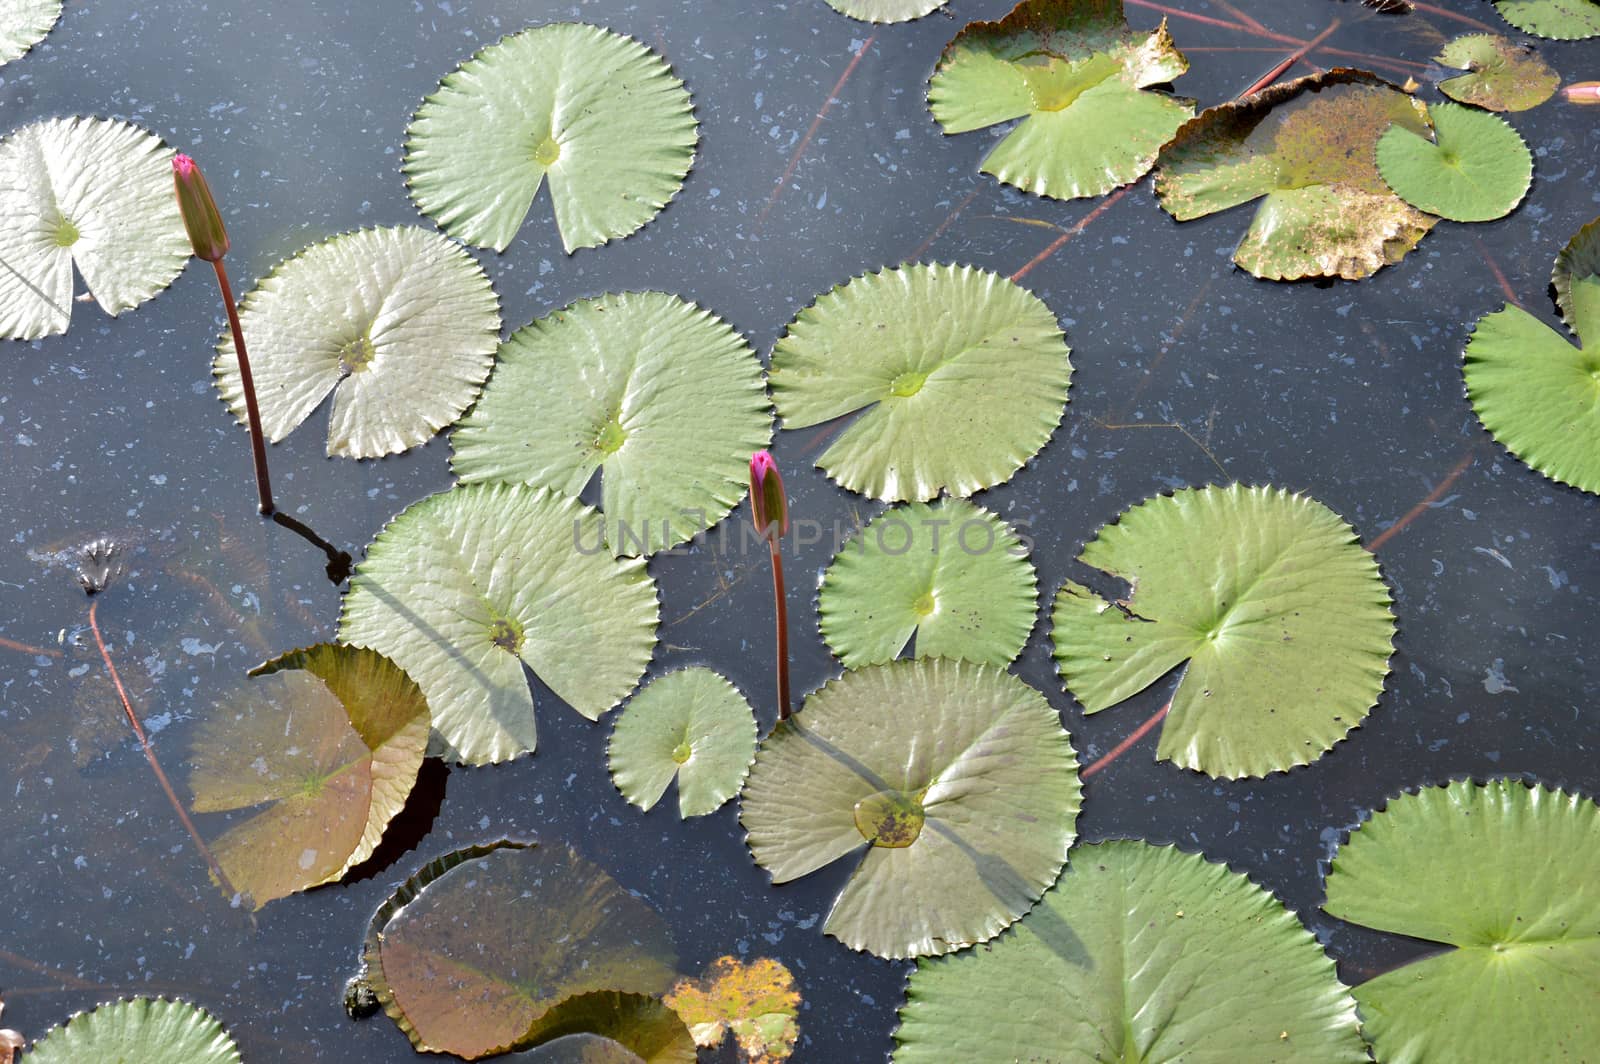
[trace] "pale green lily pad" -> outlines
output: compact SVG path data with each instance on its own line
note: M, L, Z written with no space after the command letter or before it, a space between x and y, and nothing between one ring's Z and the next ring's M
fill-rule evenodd
M285 654L257 668L248 690L220 704L195 739L189 759L193 810L201 813L263 808L212 842L213 853L231 884L258 910L270 901L338 879L373 854L389 822L399 813L416 782L431 731L428 706L416 684L391 661L372 650L324 644Z
M1405 203L1389 189L1376 168L1375 143L1393 124L1420 134L1429 131L1424 105L1376 76L1360 71L1338 69L1274 86L1242 100L1210 108L1182 127L1162 152L1155 186L1162 208L1182 222L1261 199L1250 229L1235 251L1234 262L1257 277L1276 281L1331 275L1355 281L1401 259L1438 220Z
M1377 164L1384 180L1397 195L1421 211L1459 222L1484 222L1506 216L1522 201L1532 183L1533 157L1517 131L1497 116L1452 103L1436 103L1428 109L1434 129L1433 139L1396 124L1377 141Z
M20 57L46 37L61 16L63 5L62 0L0 0L0 66Z
M1448 43L1435 58L1436 62L1452 68L1467 69L1469 73L1439 81L1438 89L1456 101L1494 111L1509 112L1528 110L1548 100L1560 85L1560 76L1548 66L1533 48L1494 34L1472 34L1458 37Z
M1271 488L1232 486L1182 490L1146 500L1103 527L1078 560L1129 584L1133 590L1126 600L1112 601L1070 579L1058 593L1053 616L1054 654L1064 682L1089 714L1121 703L1184 665L1158 744L1157 758L1219 778L1257 777L1312 762L1362 722L1382 691L1395 629L1389 594L1375 562L1346 522L1316 500Z
M192 250L173 195L171 171L172 150L149 132L124 122L90 118L45 120L16 130L0 142L0 242L0 338L37 339L67 331L74 301L74 266L100 308L113 317L148 300L170 284L187 263Z
M876 23L895 23L908 21L924 16L945 5L949 0L826 0L833 9L858 20Z
M1327 913L1372 928L1454 947L1379 975L1354 988L1365 1028L1378 1060L1398 1064L1428 1061L1547 1061L1587 1059L1600 1041L1600 894L1600 807L1588 798L1510 779L1483 785L1461 780L1398 797L1355 831L1337 853L1327 876Z
M1016 1061L1167 1062L1190 1064L1355 1064L1368 1060L1353 1000L1315 938L1274 896L1224 866L1175 849L1130 840L1077 846L1069 868L1033 911L988 948L920 962L910 978L896 1036L895 1064L1002 1064Z
M914 638L915 656L956 658L1005 666L1019 655L1034 624L1037 607L1037 579L1021 540L998 516L965 500L951 499L929 504L915 503L889 510L871 521L840 551L824 575L819 594L820 632L847 669L894 660Z
M1595 0L1493 0L1502 17L1513 26L1535 36L1560 40L1578 40L1600 35L1600 3Z
M188 1003L155 998L135 998L109 1003L72 1017L66 1024L52 1028L22 1057L25 1064L78 1064L125 1061L157 1064L239 1064L241 1057L236 1045L219 1022L203 1009Z
M1045 445L1063 415L1071 372L1068 349L1053 312L1031 292L996 274L966 266L912 265L859 276L823 295L799 314L773 349L769 380L784 427L792 430L858 414L816 462L845 488L889 501L929 500L944 492L960 497L1006 481Z
M1022 119L987 156L980 169L1024 190L1059 199L1097 196L1138 179L1154 165L1159 150L1194 112L1194 102L1152 90L1186 72L1189 62L1176 47L1163 23L1149 34L1132 30L1124 19L1120 0L1024 0L1005 19L968 24L948 45L929 84L929 108L948 135Z
M526 664L561 699L592 721L627 696L641 677L652 653L659 610L654 586L642 559L618 560L582 545L598 543L599 514L567 497L518 485L464 485L419 501L395 518L375 539L344 597L339 638L386 654L418 682L433 713L436 752L469 765L500 762L535 749L534 702L523 670Z
M403 167L415 204L450 234L470 244L506 250L522 224L542 183L547 183L563 245L568 253L631 234L653 218L679 190L692 163L698 136L690 95L661 57L633 39L584 23L559 23L528 29L486 47L445 78L436 93L425 100L410 123Z
M674 949L667 925L654 910L568 846L503 843L460 850L433 861L409 880L375 913L363 948L366 971L381 1004L419 1051L452 1053L471 1060L585 1031L615 1038L619 1029L581 1022L563 1007L577 997L607 991L619 995L660 995L673 983ZM592 1001L576 1009L589 1017L608 1012L605 1003Z
M942 954L993 938L1029 909L1060 872L1074 837L1080 797L1076 758L1056 712L1041 694L999 668L943 659L892 662L848 672L814 693L762 743L743 793L741 818L752 854L777 884L793 880L866 850L824 923L824 931L855 949L890 959Z
M500 325L497 296L481 267L457 243L418 227L393 227L346 233L310 247L280 264L242 300L239 309L265 436L280 442L333 393L327 448L328 455L369 459L403 451L425 442L469 408L492 369ZM240 424L247 423L246 405L231 333L224 330L212 368L221 395Z
M1544 476L1592 493L1600 493L1600 222L1597 218L1579 231L1558 257L1553 279L1563 317L1583 346L1579 347L1520 307L1509 305L1478 320L1464 353L1464 380L1474 411L1495 440Z
M753 758L757 734L755 716L747 700L728 680L710 669L696 667L679 670L652 681L635 695L616 720L608 754L613 782L628 801L646 811L653 807L676 775L680 814L684 818L710 814L739 792Z
M542 485L575 497L599 470L607 541L614 554L647 554L683 543L728 515L747 491L749 455L769 445L773 429L760 361L743 337L717 317L674 296L656 292L630 292L579 301L521 329L501 346L496 366L479 402L452 433L452 466L463 482L494 480Z

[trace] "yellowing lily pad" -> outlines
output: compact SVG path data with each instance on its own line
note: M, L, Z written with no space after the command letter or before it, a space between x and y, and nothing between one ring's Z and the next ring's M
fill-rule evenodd
M1561 40L1578 40L1600 35L1600 3L1595 0L1493 0L1502 17L1513 26L1535 36Z
M1457 101L1493 111L1509 112L1528 110L1548 100L1560 85L1560 77L1532 47L1495 34L1470 34L1451 40L1434 59L1437 63L1471 72L1440 81L1438 86L1441 92Z
M696 1044L704 1048L716 1048L731 1031L745 1064L765 1064L790 1058L799 1033L797 1014L801 999L789 970L777 960L761 957L747 964L732 956L723 956L714 961L699 980L679 979L664 1001L688 1025Z
M144 1064L239 1064L241 1058L237 1046L218 1021L201 1008L185 1002L153 998L136 998L108 1003L72 1017L66 1024L52 1028L23 1057L27 1064L87 1064L91 1062L138 1062Z
M59 19L63 8L63 0L0 0L0 66L23 55L49 33Z
M1395 193L1420 210L1459 222L1483 222L1505 216L1521 202L1532 182L1534 160L1526 144L1508 123L1496 116L1451 103L1436 103L1429 108L1433 139L1396 124L1379 139L1376 150L1380 174Z
M612 780L629 802L647 811L655 805L673 778L677 777L680 815L685 818L713 813L740 790L754 755L757 731L753 710L742 694L725 678L708 668L681 669L654 680L631 699L615 723L609 752Z

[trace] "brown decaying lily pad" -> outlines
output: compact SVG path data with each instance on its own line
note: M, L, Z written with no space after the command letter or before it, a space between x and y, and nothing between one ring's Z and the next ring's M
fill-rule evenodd
M720 1044L730 1030L734 1034L742 1059L751 1064L761 1064L788 1059L800 1032L796 1018L801 999L789 969L772 958L758 958L747 965L731 955L714 960L699 980L680 979L664 999L688 1027L698 1045L708 1049Z

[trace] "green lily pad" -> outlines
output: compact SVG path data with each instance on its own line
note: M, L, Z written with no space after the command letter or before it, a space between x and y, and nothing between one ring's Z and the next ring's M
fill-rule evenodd
M1006 481L1045 445L1063 415L1071 372L1068 349L1053 312L1033 294L997 274L965 266L913 265L862 275L824 294L798 315L773 349L769 378L776 407L786 428L794 429L859 414L816 462L843 487L888 501L929 500L944 492L960 497Z
M1600 807L1588 798L1510 779L1484 785L1462 780L1398 797L1356 830L1336 854L1327 878L1326 912L1345 921L1454 947L1377 976L1354 989L1366 1031L1379 1061L1580 1060L1592 1054L1600 1037L1600 905Z
M1600 4L1593 0L1494 0L1495 5L1501 15L1508 23L1529 34L1550 39L1567 40L1583 39L1600 35Z
M45 120L16 130L0 142L0 216L8 220L0 229L0 337L27 340L63 333L69 326L74 300L74 266L100 308L113 317L148 300L170 284L190 258L190 244L173 195L171 171L172 150L149 132L124 122L89 118Z
M241 1057L236 1045L219 1022L203 1009L187 1003L156 998L133 998L103 1005L72 1017L66 1024L51 1028L22 1059L28 1064L84 1064L89 1061L110 1062L128 1061L194 1064L239 1064Z
M1506 216L1522 201L1532 183L1533 159L1527 146L1515 129L1497 116L1450 103L1435 103L1428 110L1435 131L1433 139L1396 124L1379 139L1376 150L1380 174L1397 195L1420 210L1458 222L1482 222Z
M425 442L470 406L493 366L500 325L497 296L479 264L455 242L417 227L394 227L343 234L310 247L277 266L239 305L265 436L280 442L333 393L327 448L328 455L368 459L402 451ZM224 330L212 368L221 395L240 424L247 424L246 405L231 333Z
M1393 124L1423 135L1429 129L1424 105L1378 77L1361 71L1338 69L1274 86L1238 101L1210 108L1182 127L1161 154L1155 188L1163 209L1182 222L1261 199L1251 226L1233 255L1235 263L1257 277L1276 281L1331 275L1355 281L1401 259L1433 226L1437 220L1402 201L1384 182L1375 162L1375 143Z
M1580 349L1522 308L1509 305L1478 320L1464 353L1464 375L1467 394L1479 419L1497 442L1545 476L1591 493L1600 493L1600 222L1597 218L1579 231L1558 257L1553 279L1564 320L1583 345Z
M0 66L18 58L44 39L59 19L63 8L63 0L0 0Z
M560 1011L571 999L601 991L652 996L665 992L673 981L674 947L666 924L657 913L568 846L501 843L456 851L432 862L404 884L374 915L365 943L364 960L370 982L386 1012L422 1052L448 1052L471 1060L583 1031L616 1037L614 1030L597 1030L573 1021L572 1011ZM607 1009L581 1008L589 1016Z
M653 807L676 775L680 814L684 818L710 814L739 792L753 759L757 734L754 712L742 694L726 679L708 668L682 669L654 680L633 697L617 719L610 744L609 759L613 782L628 801L646 811Z
M911 975L896 1037L895 1064L1035 1061L1182 1061L1186 1064L1358 1063L1368 1060L1352 997L1313 935L1275 897L1243 876L1194 854L1134 841L1114 841L1075 847L1070 867L1034 910L988 948L919 962Z
M924 16L945 5L949 0L826 0L831 8L855 19L876 23L895 23L908 21Z
M1090 714L1115 706L1184 665L1161 735L1156 758L1220 778L1256 777L1308 763L1325 753L1363 720L1383 689L1395 626L1388 591L1374 561L1349 525L1320 502L1278 489L1233 485L1156 496L1128 510L1086 545L1079 560L1132 586L1128 599L1113 601L1070 579L1057 596L1053 619L1054 655L1066 686Z
M684 1021L657 997L605 990L585 993L568 998L546 1012L534 1024L524 1044L552 1050L547 1059L553 1064L693 1064L697 1061L696 1043Z
M1494 34L1472 34L1458 37L1448 43L1434 59L1446 66L1471 72L1439 81L1438 89L1456 101L1494 111L1509 112L1528 110L1548 100L1560 85L1560 76L1548 66L1533 48Z
M968 24L947 46L930 82L928 98L933 115L950 135L1022 119L989 153L980 169L1024 190L1059 199L1097 196L1142 177L1154 164L1160 149L1194 112L1194 102L1149 89L1172 81L1189 68L1163 24L1149 34L1132 30L1125 21L1120 0L1024 0L1005 19Z
M231 828L211 845L226 878L259 909L270 901L338 879L373 854L389 822L405 804L424 758L430 729L428 706L416 684L390 661L372 650L324 644L280 656L256 669L249 690L220 705L199 733L190 755L192 807L198 813L264 808Z
M620 560L582 546L599 542L599 514L567 497L518 485L463 485L414 503L378 534L344 596L340 640L380 651L401 666L420 686L433 713L435 752L469 765L499 762L535 749L534 702L523 669L526 664L561 699L592 721L627 696L642 675L652 653L659 613L655 588L642 559Z
M521 226L542 183L547 181L558 227L567 253L634 233L656 215L679 190L693 160L698 133L689 93L660 56L628 37L582 23L560 23L528 29L486 47L445 78L436 93L424 100L409 126L404 169L414 202L448 233L470 244L505 251Z
M773 432L760 361L743 337L719 318L676 297L658 292L634 292L581 300L518 331L501 347L494 371L478 403L451 435L453 468L462 481L500 480L546 486L575 497L600 470L607 541L615 554L647 554L683 543L729 514L747 491L749 455L768 446Z
M809 696L802 710L780 723L762 744L742 796L742 818L752 855L777 884L793 880L866 850L828 916L823 930L851 947L891 959L942 954L989 940L1027 911L1060 873L1075 833L1080 794L1076 758L1056 712L1039 693L1002 669L942 658L875 665L846 673Z
M894 660L914 637L916 657L947 657L1004 666L1017 658L1033 628L1037 606L1037 578L1018 536L998 516L965 500L949 499L930 504L914 503L886 511L866 525L837 555L824 575L819 594L820 629L824 639L848 669Z

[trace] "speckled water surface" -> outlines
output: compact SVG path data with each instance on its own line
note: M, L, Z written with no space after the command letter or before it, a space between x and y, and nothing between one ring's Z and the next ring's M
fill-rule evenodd
M38 553L106 533L129 547L132 572L103 597L99 619L175 779L196 719L253 664L283 649L332 637L339 597L306 544L254 515L248 448L212 390L207 361L221 319L209 272L192 265L170 292L115 321L80 303L67 336L0 349L0 636L49 653L0 649L0 978L8 1024L32 1035L99 1000L135 993L181 994L218 1014L251 1060L407 1060L409 1043L387 1018L350 1022L338 1003L371 911L428 857L507 833L570 841L669 916L689 972L721 953L774 955L793 968L805 998L799 1061L873 1061L886 1057L907 967L852 953L819 932L845 865L776 890L746 855L734 807L682 824L671 800L642 816L612 790L603 759L608 730L544 699L537 756L492 769L429 769L397 839L356 881L270 904L253 922L217 893L134 744L85 631L86 601L68 573L40 565ZM1322 866L1347 828L1400 789L1460 776L1506 774L1599 792L1595 593L1600 581L1595 499L1546 481L1491 442L1464 400L1459 355L1473 320L1504 302L1494 264L1525 307L1554 322L1546 286L1556 250L1600 209L1600 111L1554 102L1512 118L1538 157L1534 190L1512 218L1490 225L1440 224L1405 261L1362 283L1271 285L1231 267L1249 208L1178 226L1140 185L1024 277L1066 328L1076 369L1065 422L1035 463L979 501L1027 528L1047 595L1073 570L1076 551L1105 522L1153 492L1230 479L1305 490L1346 516L1370 543L1430 498L1377 552L1401 623L1392 676L1367 723L1314 765L1258 782L1220 783L1155 762L1149 738L1087 783L1083 835L1172 841L1243 870L1302 912L1354 982L1414 954L1419 945L1344 925L1319 913ZM814 1L604 0L572 5L523 0L74 0L45 44L0 71L4 129L55 115L108 114L140 123L201 160L227 212L239 289L303 245L351 227L418 222L398 171L404 127L416 103L456 63L500 35L549 20L581 19L633 35L662 52L695 94L702 148L681 195L636 237L566 257L543 196L506 254L478 253L499 289L508 331L568 301L608 290L662 287L713 308L765 350L813 295L857 273L915 256L1016 272L1096 206L1017 195L976 170L996 131L944 138L925 109L925 82L943 45L966 20L1002 15L1010 0L964 0L913 24L872 28ZM666 621L651 672L701 662L725 671L772 718L766 558L721 551L710 545L653 563ZM279 502L335 541L359 550L394 511L450 483L445 441L382 462L327 461L321 414L270 455ZM1306 40L1341 19L1327 45L1421 63L1467 24L1432 15L1387 19L1340 0L1238 0L1277 33ZM1295 48L1196 20L1175 18L1171 29L1194 63L1177 88L1209 105L1241 91ZM1042 617L1017 671L1057 704L1085 762L1105 753L1161 705L1171 682L1088 721L1054 681ZM811 429L778 439L797 514L850 526L879 510L808 467L822 446ZM796 689L810 690L836 671L815 630L811 586L835 546L827 535L792 557ZM1543 45L1565 81L1600 76L1600 43ZM1438 0L1502 30L1489 3ZM1233 19L1204 0L1172 0L1190 13ZM1130 5L1134 25L1153 26L1157 13ZM1313 52L1321 65L1360 61Z

